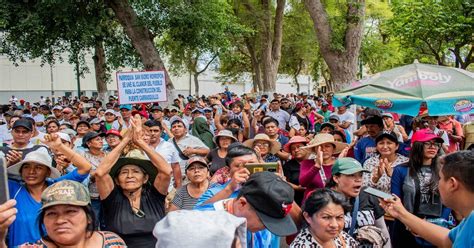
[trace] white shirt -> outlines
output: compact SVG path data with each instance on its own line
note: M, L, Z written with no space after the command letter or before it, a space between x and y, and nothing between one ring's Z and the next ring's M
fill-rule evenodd
M160 141L160 142L155 149L155 151L163 157L170 165L174 163L178 163L180 159L178 155L177 151L174 146L174 145L169 142L168 142L161 138Z
M340 121L338 122L342 124L345 120L345 122L351 123L349 127L347 128L346 128L349 132L352 135L354 131L356 125L354 124L355 116L355 115L347 110L342 114L338 114L336 111L336 115L339 117Z
M267 112L267 116L270 116L279 121L279 128L283 130L286 130L286 125L289 121L290 119L290 115L285 111L281 109L277 110L279 111L271 111Z

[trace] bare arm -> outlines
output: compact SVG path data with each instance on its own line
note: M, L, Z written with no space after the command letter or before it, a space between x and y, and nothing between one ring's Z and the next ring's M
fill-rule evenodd
M243 128L243 133L244 139L247 139L249 137L250 129L250 122L247 114L246 111L244 111L242 112Z
M172 163L171 166L173 172L174 182L174 188L178 188L181 187L182 183L182 174L181 169L179 163Z
M72 164L77 167L78 170L77 170L79 174L84 175L90 173L92 166L85 158L74 151L70 148L63 144L57 134L51 134L45 136L43 141L42 142L49 147L54 150L56 150L60 152L65 155L65 156L71 160Z
M112 177L108 174L113 166L118 160L123 150L126 146L131 140L132 130L128 130L121 141L118 146L113 149L110 153L105 156L97 168L95 172L95 177L96 183L99 193L100 199L104 199L108 197L114 188L114 183Z
M216 113L214 118L214 122L216 127L218 131L224 130L225 129L222 125L220 119L221 119L221 115L217 113Z

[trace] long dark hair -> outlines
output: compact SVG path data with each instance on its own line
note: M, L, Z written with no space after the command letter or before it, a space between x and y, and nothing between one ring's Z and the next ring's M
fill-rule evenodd
M94 231L98 231L98 226L96 220L95 215L90 204L86 206L82 206L81 209L83 209L89 222L87 226L86 225L87 238L89 238L93 235ZM44 217L46 209L43 209L40 213L37 219L38 227L40 232L40 236L45 240L50 242L55 243L47 234L45 231L44 226Z
M410 177L415 178L420 170L423 166L424 146L425 145L421 142L414 142L411 148L409 156L409 160L406 164L406 165L409 169L409 175ZM437 184L439 177L439 173L437 163L437 158L439 157L441 148L440 150L439 148L437 155L432 159L431 163L430 168L432 172L432 177L430 183L430 188L435 189L436 189L435 185Z

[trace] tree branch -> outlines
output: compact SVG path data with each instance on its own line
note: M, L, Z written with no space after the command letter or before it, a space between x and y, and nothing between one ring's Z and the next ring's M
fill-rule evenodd
M212 62L217 58L219 53L216 53L212 58L201 71L196 72L197 75L198 73L198 75L202 73L207 70L207 69Z
M313 21L316 34L320 48L323 54L326 53L331 53L330 45L332 30L329 24L327 13L325 9L320 0L305 0L305 5Z

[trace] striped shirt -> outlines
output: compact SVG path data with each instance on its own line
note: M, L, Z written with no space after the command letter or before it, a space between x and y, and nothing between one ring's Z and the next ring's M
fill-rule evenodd
M176 194L172 201L172 202L178 209L193 210L199 199L200 198L195 198L190 195L187 189L188 184L186 184L179 188L176 192Z

